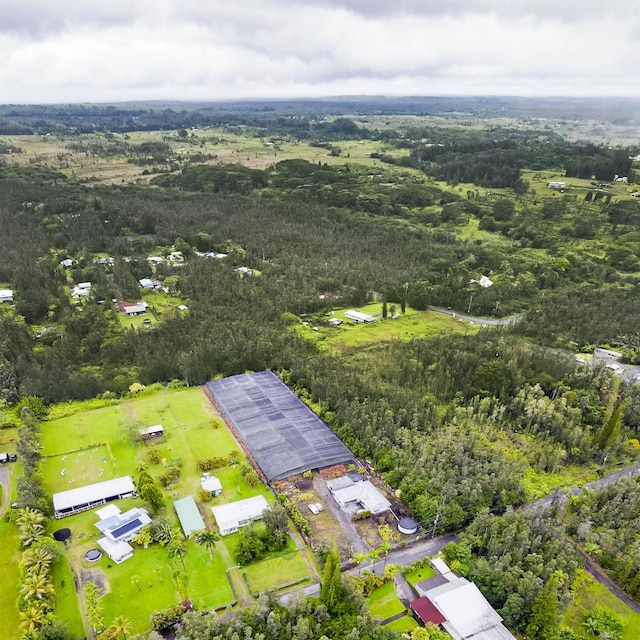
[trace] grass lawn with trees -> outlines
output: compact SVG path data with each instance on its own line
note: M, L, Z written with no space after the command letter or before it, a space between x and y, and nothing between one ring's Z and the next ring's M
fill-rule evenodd
M129 474L135 479L142 464L154 478L163 473L166 464L181 461L181 480L162 491L165 501L165 513L179 530L179 524L173 508L173 501L192 494L199 503L207 528L213 530L214 520L209 507L257 495L263 495L272 502L273 496L262 483L256 487L248 487L240 470L246 459L222 421L217 418L209 401L199 387L133 399L120 404L79 412L42 424L43 472L45 486L48 494ZM95 509L51 523L51 530L64 526L72 529L72 537L64 551L67 566L58 568L55 576L58 593L57 613L75 629L80 624L75 591L69 566L87 582L96 571L97 582L104 584L103 615L107 627L117 615L130 618L134 634L148 629L150 614L190 597L199 608L223 607L233 602L234 596L225 573L229 556L220 552L230 541L218 542L211 561L205 547L187 539L183 565L179 558L169 558L167 548L154 544L147 548L135 547L134 556L117 566L105 554L98 563L91 564L84 560L84 553L97 545L100 534L95 527ZM197 467L197 460L204 457L228 457L232 452L238 456L238 463L214 471L223 484L223 494L201 505L199 494L201 473ZM268 587L262 587L259 569L250 568L253 580L263 588L275 587L292 579L283 577L289 567L296 579L308 573L303 558L290 540L289 560L276 558L263 570L269 572ZM138 429L155 424L163 424L166 435L148 446L140 440ZM135 506L147 506L140 498L117 501L123 512ZM149 458L149 447L158 450L160 462L154 464ZM7 535L16 538L12 530ZM12 565L17 570L15 558Z
M0 619L2 623L0 627L0 640L14 640L20 620L15 603L18 593L17 586L19 579L19 565L21 548L14 524L6 522L3 517L0 521L0 547L3 551L0 555L0 588L2 595L0 599Z
M585 630L583 626L586 612L596 607L606 607L619 616L623 623L621 640L637 640L640 636L640 616L614 595L603 585L597 582L586 572L580 571L572 587L574 595L574 601L565 613L563 620L564 625L577 633L584 633Z

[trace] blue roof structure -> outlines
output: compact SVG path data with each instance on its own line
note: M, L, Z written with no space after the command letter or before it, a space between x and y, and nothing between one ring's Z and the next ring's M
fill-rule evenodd
M237 375L207 383L205 387L208 394L222 414L233 427L237 435L258 464L268 481L283 479L310 470L352 461L354 456L324 422L317 417L271 370L254 373Z

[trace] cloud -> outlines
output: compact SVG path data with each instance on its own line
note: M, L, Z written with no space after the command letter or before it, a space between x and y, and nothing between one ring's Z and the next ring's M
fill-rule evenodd
M571 12L575 0L560 3L543 0L521 3L504 0L451 1L403 0L391 3L376 0L258 0L202 2L198 0L112 0L108 3L91 3L84 0L6 0L0 4L0 95L5 102L107 101L141 99L207 99L245 97L295 97L346 94L640 95L640 89L631 82L625 65L638 56L640 20L626 15L624 22L610 9L596 10L594 0L580 1L581 12Z

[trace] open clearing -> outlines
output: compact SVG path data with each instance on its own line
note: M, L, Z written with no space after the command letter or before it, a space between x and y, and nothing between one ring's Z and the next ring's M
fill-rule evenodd
M378 302L357 308L360 312L379 317L376 321L369 324L363 323L355 324L344 315L349 309L336 310L315 324L311 318L307 325L299 324L293 327L303 337L317 344L320 348L336 352L355 347L365 347L396 340L406 341L419 338L425 338L444 333L451 332L474 333L479 327L452 317L430 311L417 311L407 306L405 314L400 314L400 305L396 304L398 317L391 318L391 311L387 320L382 320L382 303ZM330 318L337 318L343 321L342 325L335 327L326 324Z

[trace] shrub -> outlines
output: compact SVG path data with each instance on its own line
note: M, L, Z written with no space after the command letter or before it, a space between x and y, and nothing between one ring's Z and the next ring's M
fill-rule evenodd
M165 630L180 621L185 612L185 609L182 604L178 604L171 607L153 613L150 618L150 622L153 629L157 631Z
M153 446L148 449L147 453L147 457L148 461L152 464L158 464L161 459L161 455L156 447Z
M211 457L209 458L202 458L197 461L197 466L200 471L209 471L218 468L224 467L228 465L228 460L223 457Z
M158 475L158 480L163 487L167 487L172 484L176 483L180 478L180 474L181 472L179 467L172 466L167 468L165 472L159 476Z

